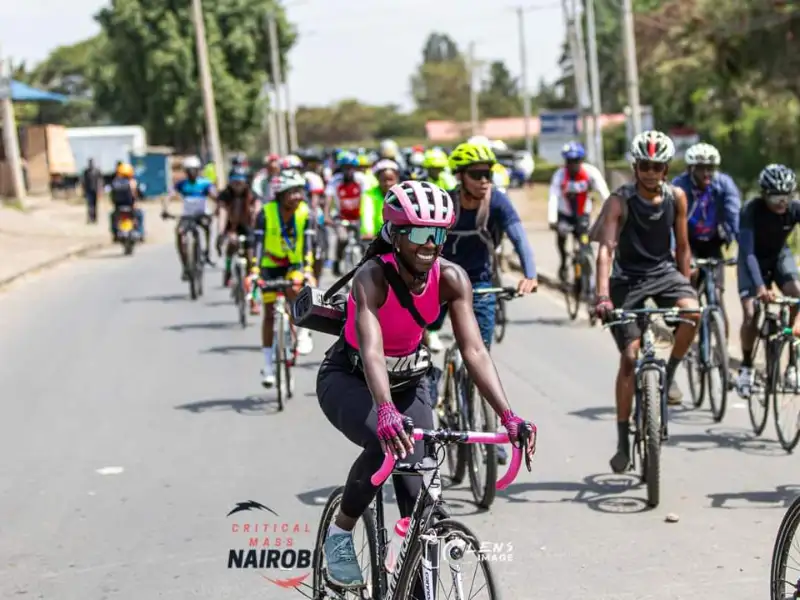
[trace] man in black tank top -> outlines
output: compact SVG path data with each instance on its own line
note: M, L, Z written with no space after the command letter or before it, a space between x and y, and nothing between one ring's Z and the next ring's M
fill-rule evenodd
M661 307L697 308L696 294L689 280L691 254L688 237L687 212L687 198L683 191L665 183L669 164L675 153L673 142L663 132L647 131L634 138L631 148L635 181L619 188L606 200L592 238L600 243L597 261L597 313L604 319L613 308L633 309L642 307L650 297ZM616 474L627 470L630 463L629 426L634 390L634 368L640 345L641 330L636 322L611 328L621 357L616 383L616 402L618 441L617 452L611 460L611 467ZM684 323L678 326L667 370L670 404L680 403L681 394L674 383L674 373L694 338L696 326ZM675 257L671 249L673 231L676 243ZM696 323L699 315L686 315Z

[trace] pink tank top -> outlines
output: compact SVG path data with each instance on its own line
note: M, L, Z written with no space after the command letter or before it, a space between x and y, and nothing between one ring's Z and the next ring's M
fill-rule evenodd
M392 289L387 283L387 299L377 312L383 336L384 355L390 357L406 356L416 351L422 339L423 330L408 311L403 308ZM438 258L429 273L424 290L419 294L411 294L415 307L426 322L431 323L438 318L440 310L439 282L440 274L440 266ZM347 315L344 332L347 343L355 349L359 349L356 327L356 305L351 291L348 298ZM393 254L385 254L378 258L397 267Z

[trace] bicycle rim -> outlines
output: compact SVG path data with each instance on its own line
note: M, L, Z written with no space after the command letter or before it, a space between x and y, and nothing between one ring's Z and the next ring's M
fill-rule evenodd
M484 556L481 552L481 543L478 537L469 527L454 519L445 519L435 523L434 528L440 540L439 580L433 584L441 590L441 579L452 581L447 559L443 554L445 547L450 547L458 540L463 541L466 549L465 556L472 557L466 565L469 572L462 575L464 595L462 600L470 600L477 597L495 600L499 598L490 560L474 560L475 557ZM423 545L418 541L411 548L398 585L396 597L411 600L425 600L425 594L421 593L420 586ZM483 575L484 583L477 582L472 567L473 562ZM442 598L454 598L457 594L442 592L437 595Z
M692 400L693 407L697 409L702 406L705 396L705 391L706 381L702 364L701 353L701 343L699 340L693 343L685 359L684 364L687 371L687 377L689 385L689 389Z
M493 444L468 444L468 458L470 486L475 502L480 508L488 509L493 502L496 494L497 464L497 446ZM487 404L480 395L471 380L466 384L469 420L467 429L474 431L494 432L497 428L494 413L490 411Z
M278 327L274 328L273 336L275 341L274 345L275 349L273 353L276 364L274 365L275 373L275 379L277 399L278 411L284 411L283 384L282 386L283 367L282 363L285 362L284 348L285 344L284 321L282 317L277 318Z
M338 597L355 600L360 597L359 591L355 590L347 593L343 596L339 595L339 590L335 589L335 595L328 592L328 585L325 573L325 560L323 548L329 527L333 524L341 502L344 490L343 486L335 489L329 497L323 509L321 516L312 558L312 597L316 600L328 597ZM366 535L366 548L369 560L369 573L364 578L365 582L369 582L367 588L372 598L380 597L374 591L380 589L380 575L382 568L379 558L378 532L372 508L370 507L364 512L359 520L363 523ZM359 556L359 564L363 566L363 557ZM358 555L359 549L357 545L356 550Z
M773 361L771 355L771 342L765 343L761 340L756 342L757 345L753 353L754 375L754 381L748 401L748 412L755 435L760 436L766 427L769 410L769 394L774 381L773 376ZM763 358L764 365L760 367L758 357L759 351Z
M505 301L499 298L496 302L496 311L495 320L494 337L496 342L499 343L503 341L506 331L507 321Z
M708 325L708 333L710 365L706 373L706 385L711 411L715 422L720 422L724 417L726 410L728 387L730 372L724 321L721 311L714 310L709 314ZM716 375L718 380L716 387L713 380Z
M661 392L658 372L652 369L647 369L642 376L642 386L644 419L644 458L642 466L647 490L647 503L649 507L654 508L658 506L660 501L660 460L661 438Z
M788 598L793 598L800 588L798 584L800 577L797 567L789 567L789 554L796 545L792 543L800 521L800 499L795 499L787 511L779 527L772 555L770 582L770 600L784 600ZM799 556L790 561L796 565L800 560ZM790 576L787 572L790 568L796 572ZM791 585L791 591L787 590L787 585Z
M442 418L444 426L452 430L466 430L466 418L462 418L462 411L458 408L461 406L460 402L459 375L454 372L453 362L446 362L444 375L445 379ZM466 453L466 445L460 444L451 444L446 447L446 453L451 482L456 485L462 482L465 474L467 458Z
M785 371L781 364L781 357L785 355L788 367L791 355L795 350L792 342L783 337L776 347L774 358L773 384L771 392L774 420L779 442L784 450L791 453L800 441L799 415L796 411L792 411L784 418L785 413L782 409L788 403L796 406L799 400L795 393L784 393L783 375ZM794 418L791 417L791 412L794 412Z

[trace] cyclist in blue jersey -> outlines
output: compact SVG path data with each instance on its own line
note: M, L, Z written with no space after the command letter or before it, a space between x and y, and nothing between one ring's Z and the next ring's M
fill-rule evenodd
M181 241L181 232L187 220L195 221L203 229L205 236L205 244L203 248L203 254L206 262L213 266L209 256L210 240L211 211L207 199L216 200L216 189L213 183L208 179L198 176L202 165L198 157L193 156L185 159L183 165L186 178L176 183L174 189L167 200L162 204L162 218L168 218L167 201L179 195L183 201L183 211L176 227L176 247L178 251L183 269L182 279L189 280L186 271L186 254Z

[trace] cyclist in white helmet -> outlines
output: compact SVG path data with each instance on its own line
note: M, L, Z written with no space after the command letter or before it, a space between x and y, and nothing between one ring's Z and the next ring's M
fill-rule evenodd
M700 258L724 258L723 249L738 239L741 202L739 190L730 176L719 171L721 160L720 152L712 145L705 143L698 143L688 148L685 154L687 170L673 179L673 185L682 189L687 196L688 204L688 231L690 244L693 256ZM718 298L726 323L726 335L728 332L728 319L724 304L724 263L717 267ZM693 281L698 290L703 282L696 276Z
M642 307L647 299L653 298L660 307L697 308L696 293L689 280L691 254L687 230L687 200L684 191L667 183L669 164L676 152L670 137L658 131L647 131L634 137L630 150L635 181L617 189L605 202L591 237L600 243L597 261L597 314L605 320L614 308L634 309ZM634 387L634 371L642 333L637 322L611 328L621 356L616 380L617 450L610 463L615 474L625 472L630 466L629 420L631 416ZM677 328L674 345L667 366L667 383L671 403L680 402L681 395L674 382L674 373L695 337L697 315L685 315L695 324L681 323ZM674 232L676 252L672 253L672 236Z

